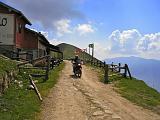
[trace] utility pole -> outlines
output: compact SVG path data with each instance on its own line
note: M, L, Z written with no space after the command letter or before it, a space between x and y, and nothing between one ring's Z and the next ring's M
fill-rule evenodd
M94 51L94 44L92 44L92 61L93 63Z
M94 51L94 43L90 44L89 45L89 55L90 53L90 48L92 48L92 61L93 63Z

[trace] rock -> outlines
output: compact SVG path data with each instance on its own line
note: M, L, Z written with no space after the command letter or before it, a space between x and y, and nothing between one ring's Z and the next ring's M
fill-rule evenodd
M32 90L30 89L34 89L33 85L28 85L27 89Z
M113 114L112 117L113 120L121 120L121 117L115 114Z
M108 114L114 114L109 110L105 110L105 113Z
M102 107L106 110L107 110L111 109L107 106L104 106Z
M18 84L22 84L23 82L24 81L19 81Z
M99 116L98 115L97 120L104 120L104 116Z
M75 86L74 89L75 91L79 91L78 90Z
M97 109L97 107L93 106L91 106L91 109Z
M7 109L4 108L3 111L6 112L7 112Z
M89 97L94 97L89 93L85 93L83 94Z
M89 97L87 98L91 101L95 99L93 97Z
M18 83L18 81L16 80L14 80L14 83Z
M85 120L89 120L87 116Z
M93 113L93 116L99 116L104 114L103 111L97 111Z
M93 100L92 99L92 103L99 105L101 104L99 101Z
M38 80L34 80L34 83L38 83Z
M23 84L19 84L19 87L22 88L23 86Z

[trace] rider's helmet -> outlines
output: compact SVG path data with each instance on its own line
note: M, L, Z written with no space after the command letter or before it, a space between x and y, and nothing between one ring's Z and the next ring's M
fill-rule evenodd
M80 57L77 55L75 55L75 59L78 59Z

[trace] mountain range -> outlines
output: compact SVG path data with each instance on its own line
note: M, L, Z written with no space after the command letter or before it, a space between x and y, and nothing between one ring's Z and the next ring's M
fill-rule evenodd
M106 62L110 64L113 62L115 64L121 63L122 64L128 64L129 68L131 72L132 76L138 79L141 79L142 80L151 87L156 89L156 90L160 92L160 60L148 59L146 59L138 57L130 56L132 57L119 57L107 59L105 59Z

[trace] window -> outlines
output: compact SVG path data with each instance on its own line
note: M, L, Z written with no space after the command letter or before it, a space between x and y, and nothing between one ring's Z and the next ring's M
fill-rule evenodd
M17 25L17 32L20 33L22 32L22 25L23 24L19 23Z

